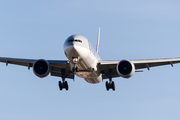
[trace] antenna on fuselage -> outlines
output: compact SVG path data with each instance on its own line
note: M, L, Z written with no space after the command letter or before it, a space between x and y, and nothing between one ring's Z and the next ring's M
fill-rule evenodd
M96 50L99 55L99 48L100 36L100 26L99 28L98 37L97 42L97 46Z

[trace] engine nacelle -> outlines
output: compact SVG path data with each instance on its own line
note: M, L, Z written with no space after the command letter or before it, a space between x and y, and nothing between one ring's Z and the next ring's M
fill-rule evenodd
M41 78L45 77L49 74L50 70L50 66L48 61L41 59L39 60L37 60L33 65L33 71L35 75Z
M135 72L135 68L134 64L127 60L124 60L120 61L117 65L117 71L120 76L124 78L128 78L132 76Z

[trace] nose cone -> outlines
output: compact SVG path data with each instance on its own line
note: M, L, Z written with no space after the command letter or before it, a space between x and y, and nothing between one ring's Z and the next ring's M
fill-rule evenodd
M86 45L88 40L86 40L88 39L81 35L71 35L71 36L67 38L64 44L64 50L65 50L70 47L77 45L77 46L81 46Z
M83 37L85 36L77 35L73 35L69 37L68 37L65 42L64 45L64 51L67 57L69 58L68 56L78 57L79 53L83 52L82 51L82 49L79 49L83 47L84 48L88 48L88 42L87 38Z
M73 44L72 46L69 46L64 49L65 54L70 60L72 56L74 57L78 57L78 51L77 53L76 48Z
M77 43L83 43L84 41L88 41L87 38L83 37L85 36L79 35L71 35L71 36L67 38L64 44L64 48L68 46L71 46Z

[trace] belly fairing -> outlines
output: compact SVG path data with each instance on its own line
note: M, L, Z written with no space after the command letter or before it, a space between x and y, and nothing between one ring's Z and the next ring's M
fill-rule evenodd
M101 82L102 80L102 75L101 73L98 77L94 78L85 78L85 82L86 81L89 83L95 84Z

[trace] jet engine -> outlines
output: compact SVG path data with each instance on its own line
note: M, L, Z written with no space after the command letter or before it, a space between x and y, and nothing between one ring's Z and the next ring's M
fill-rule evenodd
M33 65L33 71L35 75L41 78L45 77L49 74L50 70L50 66L48 61L41 59L39 60L37 60Z
M124 78L130 78L135 72L135 67L133 63L128 60L124 60L120 61L117 65L117 71L120 76Z

